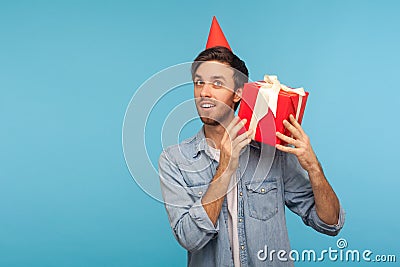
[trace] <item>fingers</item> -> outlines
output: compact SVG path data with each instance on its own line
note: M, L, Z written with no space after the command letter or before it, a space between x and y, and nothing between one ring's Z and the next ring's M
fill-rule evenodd
M238 138L235 139L235 143L239 143L243 141L243 140L250 139L251 142L251 136L253 132L253 130L251 129L247 131L236 137Z
M247 121L247 119L242 119L244 120L241 120L233 127L231 131L231 135L232 139L235 139L236 138L239 131L241 129L244 127Z
M288 129L291 134L296 138L294 139L301 139L302 135L300 131L294 126L289 122L287 120L283 120L283 125L284 125L286 129Z
M240 135L236 138L232 144L233 146L234 151L236 151L236 153L240 153L241 150L252 141L251 136L253 131L251 129Z
M225 130L224 136L221 141L221 145L220 164L224 164L229 167L230 170L236 170L238 163L240 152L245 146L251 142L251 137L252 131L246 131L238 136L238 132L243 128L247 121L246 119L240 120L240 117L235 117L228 126Z
M252 139L249 137L246 138L238 143L236 147L236 149L238 149L240 151L247 145L250 143Z
M289 117L292 124L304 137L305 133L300 124L299 123L291 113Z
M226 129L222 142L229 142L231 147L230 150L235 151L239 148L239 151L247 144L251 142L251 136L253 132L252 130L246 131L238 136L238 132L246 125L247 119L242 119L241 121L239 117L235 117Z
M279 132L276 132L276 136L283 141L287 143L296 146L294 147L299 147L301 145L301 141L300 143L299 141L285 135Z
M226 133L228 134L230 139L233 140L236 138L239 131L239 130L243 128L247 121L247 119L244 119L240 120L240 119L237 115L228 126L226 129Z
M234 118L227 127L226 130L226 132L230 132L231 129L239 122L240 118L237 116L235 117Z
M297 155L296 154L296 148L289 147L278 144L275 145L275 146L277 149L282 151L285 152L289 153Z

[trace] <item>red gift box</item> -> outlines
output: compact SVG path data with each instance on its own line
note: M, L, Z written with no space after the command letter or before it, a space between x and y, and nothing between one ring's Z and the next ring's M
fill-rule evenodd
M303 88L290 88L280 83L276 76L270 76L266 75L263 82L258 82L246 83L243 88L241 104L239 109L238 116L242 119L247 118L245 129L253 128L253 135L252 139L273 146L277 144L285 145L285 142L276 137L276 130L288 136L292 134L283 126L283 119L289 120L289 115L292 114L301 124L309 92L305 92ZM243 128L240 133L244 132Z

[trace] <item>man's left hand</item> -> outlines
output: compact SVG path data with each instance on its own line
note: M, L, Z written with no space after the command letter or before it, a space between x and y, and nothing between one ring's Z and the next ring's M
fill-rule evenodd
M276 147L278 149L285 152L291 153L297 156L299 162L304 169L309 172L318 169L319 164L316 156L311 146L309 138L304 131L293 115L289 115L290 122L286 120L282 121L286 129L287 128L292 135L292 137L287 136L279 132L276 133L276 136L283 141L295 147L290 147L277 144Z

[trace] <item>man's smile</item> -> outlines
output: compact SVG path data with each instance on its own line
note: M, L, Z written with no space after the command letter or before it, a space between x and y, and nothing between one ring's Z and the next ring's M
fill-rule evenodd
M199 104L200 107L205 109L209 109L214 107L217 106L213 103L208 101L201 101Z

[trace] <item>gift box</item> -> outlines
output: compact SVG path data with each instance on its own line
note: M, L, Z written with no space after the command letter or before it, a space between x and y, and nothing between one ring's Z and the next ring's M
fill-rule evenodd
M276 137L276 130L290 137L291 133L284 127L283 122L284 118L289 121L289 115L292 114L300 124L302 120L309 92L305 92L303 88L291 88L281 84L276 76L271 76L265 75L264 81L248 83L244 85L238 116L242 119L246 118L247 120L245 127L246 130L253 129L253 134L252 139L273 146L277 144L287 145L282 140ZM245 132L243 128L241 132Z

